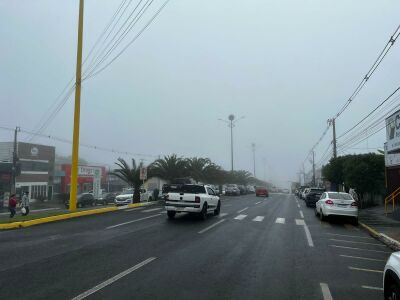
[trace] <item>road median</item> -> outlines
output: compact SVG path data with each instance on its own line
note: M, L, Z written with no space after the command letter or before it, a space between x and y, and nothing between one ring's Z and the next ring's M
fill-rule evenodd
M16 229L20 228L24 228L36 225L60 221L86 216L99 214L132 208L154 205L160 202L156 201L154 202L149 202L129 204L125 206L119 206L121 207L114 206L110 207L98 208L86 210L74 212L70 212L60 213L44 217L40 215L36 218L28 220L23 220L14 222L0 223L0 230Z

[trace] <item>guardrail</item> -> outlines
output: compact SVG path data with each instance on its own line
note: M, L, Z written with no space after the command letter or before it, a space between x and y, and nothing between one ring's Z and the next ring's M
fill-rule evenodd
M393 213L395 208L396 196L397 198L400 194L400 187L398 188L385 198L385 210L386 216L388 213L387 207L392 201L392 210L391 212Z

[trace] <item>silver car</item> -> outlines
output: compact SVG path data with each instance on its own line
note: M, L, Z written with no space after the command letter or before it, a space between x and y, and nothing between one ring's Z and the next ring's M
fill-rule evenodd
M325 220L326 217L331 216L339 216L352 217L356 225L358 222L358 208L357 203L350 194L342 192L324 192L316 203L315 214L320 217L321 220Z

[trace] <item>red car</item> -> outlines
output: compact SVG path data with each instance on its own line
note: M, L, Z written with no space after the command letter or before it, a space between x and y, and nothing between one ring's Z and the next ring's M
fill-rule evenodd
M257 187L256 190L256 194L257 198L259 196L269 197L269 194L267 188L263 187Z

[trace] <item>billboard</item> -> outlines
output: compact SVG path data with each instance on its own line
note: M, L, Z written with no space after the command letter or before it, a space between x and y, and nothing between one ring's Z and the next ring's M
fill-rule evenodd
M387 167L391 167L400 165L400 153L388 154L387 145L387 143L386 142L384 146L385 154L385 166Z
M387 148L387 152L390 154L391 153L400 152L400 110L399 110L387 118L386 121Z
M145 167L141 167L140 170L140 180L146 180L147 178L147 168Z

